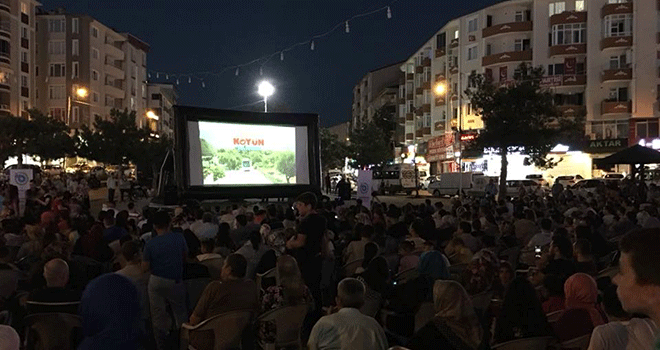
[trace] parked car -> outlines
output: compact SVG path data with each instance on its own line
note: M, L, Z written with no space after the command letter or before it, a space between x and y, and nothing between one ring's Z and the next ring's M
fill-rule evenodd
M564 188L569 187L573 185L580 180L584 179L581 175L577 174L578 175L567 175L559 176L555 179L555 183L560 183Z
M435 183L433 182L437 181L437 177L435 175L431 175L422 181L422 189L428 189L430 184Z
M542 174L530 174L526 176L525 179L534 181L538 184L542 186L548 187L549 185L548 181L544 179L544 178Z
M603 176L603 180L610 181L619 181L624 179L624 175L619 173L608 173Z
M45 173L51 176L56 176L62 174L63 170L61 166L57 165L44 165L43 169L44 173Z
M507 195L514 197L518 196L521 186L523 186L528 194L534 193L539 196L543 194L543 190L541 185L535 181L528 179L523 180L506 180L507 191Z
M605 184L604 180L600 179L588 179L584 180L580 180L570 188L575 192L580 195L584 195L587 193L594 193L598 187Z

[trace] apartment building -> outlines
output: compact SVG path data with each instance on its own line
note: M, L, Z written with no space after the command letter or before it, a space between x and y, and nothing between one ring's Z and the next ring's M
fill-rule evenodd
M42 11L37 15L37 64L35 75L37 84L36 99L36 107L53 117L63 121L73 128L85 125L92 126L96 117L106 118L112 109L136 111L136 123L141 127L147 125L147 71L146 64L149 45L129 33L121 33L86 15L71 14L58 10L50 12Z
M377 110L386 105L396 106L398 85L404 74L399 70L400 62L370 71L357 83L353 89L353 99L351 119L351 128L354 129L369 122Z
M166 136L173 140L174 136L174 115L172 107L177 104L178 95L174 85L165 83L149 83L147 87L148 97L146 117L147 116L148 127L155 133L161 136Z
M469 139L484 126L464 94L470 73L482 73L501 83L510 81L517 66L524 62L545 68L546 75L541 83L554 91L556 105L566 115L585 114L587 136L593 140L615 140L624 145L655 141L660 134L658 123L659 111L660 4L655 1L591 0L508 0L450 21L399 67L405 74L405 82L399 89L399 123L406 129L401 141L427 151L423 155L431 167L431 173L457 171L455 156L459 150L454 143L459 139ZM434 91L438 83L447 88L439 94Z
M35 68L35 8L40 5L38 2L29 0L22 1L14 0L0 0L0 114L28 117L28 110L34 107L35 101L34 87L35 83L33 72Z

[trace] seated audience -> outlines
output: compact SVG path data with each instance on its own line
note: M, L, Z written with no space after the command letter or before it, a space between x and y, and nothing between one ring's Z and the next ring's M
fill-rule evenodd
M78 304L68 305L45 305L49 303L79 303L81 294L77 291L71 290L66 287L69 280L69 267L65 260L59 259L52 259L45 264L43 275L46 281L46 287L31 292L28 297L28 302L40 303L38 304L27 303L29 313L63 312L66 313L77 314Z
M141 323L141 308L137 289L129 279L118 274L105 274L90 282L86 288L81 299L80 312L84 337L77 350L138 350L143 348L142 343L144 339L144 329Z
M365 286L358 279L346 278L340 282L337 288L337 295L336 300L338 311L334 314L322 317L313 327L307 344L309 350L350 349L363 349L386 350L388 346L386 335L382 328L375 319L364 315L358 310L364 303Z
M565 309L564 294L564 285L559 277L555 275L546 275L543 281L543 285L546 295L546 299L542 305L544 313L548 314L559 311L563 311Z
M213 252L221 255L225 257L232 253L236 249L235 245L230 236L230 225L226 222L221 222L219 225L219 229L215 241L215 247Z
M419 275L428 277L430 282L440 279L449 279L450 275L448 268L449 266L449 261L442 253L436 250L432 243L428 242L425 242L423 248L424 249L419 259L418 268Z
M592 332L593 328L605 323L605 316L597 304L598 292L596 281L590 276L583 273L577 273L572 276L566 281L564 286L565 302L565 310L560 318L553 325L556 334L561 342L571 340Z
M596 276L598 273L597 267L592 254L591 244L588 240L584 239L579 239L574 243L575 267L575 272L585 273L592 276Z
M264 244L262 236L258 229L251 233L248 241L239 249L234 253L242 255L246 259L247 263L246 278L254 279L255 277L257 267L264 255L271 249L265 244Z
M445 253L452 265L464 264L468 264L472 259L473 254L471 250L465 245L464 241L460 238L453 238L445 248Z
M411 241L415 247L415 251L423 251L423 245L426 240L420 236L424 233L424 223L421 219L417 218L410 225L408 235L405 240Z
M376 243L372 242L368 242L365 246L364 250L364 259L362 265L357 271L362 271L360 274L363 281L368 289L375 291L381 294L384 294L387 288L387 280L389 276L389 269L386 261L382 256L378 255L378 247Z
M9 326L5 325L0 325L0 350L19 350L21 345L21 341L19 336L15 329Z
M197 255L197 260L201 262L202 261L210 259L221 259L222 255L215 253L214 252L215 248L215 244L214 240L210 239L208 239L201 242L201 254Z
M231 254L225 260L222 271L221 281L213 281L206 287L195 308L193 313L190 317L189 324L194 325L204 320L229 311L240 310L258 310L258 294L256 284L251 280L245 279L247 264L246 258L239 254Z
M457 350L470 349L474 350L479 349L484 345L483 332L471 301L464 288L458 283L454 281L445 281L439 280L434 282L433 291L433 300L436 313L433 319L416 333L406 346L412 350L440 349Z
M126 277L133 282L137 289L140 297L140 303L142 307L142 319L148 321L150 316L148 288L149 280L149 273L142 269L142 256L139 243L136 241L131 240L122 244L120 260L123 268L117 271L116 273Z
M344 255L344 262L347 263L364 258L364 248L367 243L371 242L372 238L374 234L374 227L370 225L362 225L360 234L362 238L358 241L353 241L349 243L345 250Z
M419 256L414 253L414 243L410 241L404 241L399 244L398 253L400 256L398 271L400 273L417 267L419 262Z
M568 237L557 235L555 235L552 240L550 247L549 254L550 259L542 271L544 275L553 274L559 276L564 281L569 277L575 273L575 265L572 260L573 255L571 242Z

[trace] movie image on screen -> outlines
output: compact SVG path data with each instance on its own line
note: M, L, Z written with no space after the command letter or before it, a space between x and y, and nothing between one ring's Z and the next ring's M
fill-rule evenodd
M296 128L292 126L253 125L204 121L199 121L199 140L200 144L203 185L235 185L256 184L260 185L275 184L296 184Z

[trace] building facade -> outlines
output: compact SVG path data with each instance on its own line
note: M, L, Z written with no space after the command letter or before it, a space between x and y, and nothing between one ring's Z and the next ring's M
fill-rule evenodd
M377 110L386 105L396 106L396 92L403 74L399 69L400 63L387 66L373 70L368 73L358 82L353 89L353 99L351 119L351 128L354 129L369 122Z
M136 122L139 127L147 125L146 109L147 105L147 70L146 65L149 46L139 39L128 33L120 33L86 15L69 14L60 10L51 12L42 11L37 16L38 35L37 66L35 70L36 86L36 106L45 113L66 123L71 127L92 126L96 117L106 118L112 109L128 110L136 112Z
M328 127L327 129L330 134L335 135L336 135L339 141L345 142L349 142L351 122L344 122Z
M178 94L173 84L159 83L149 83L147 89L148 93L147 112L147 117L148 127L155 133L161 136L166 136L173 140L174 134L174 115L172 107L177 104Z
M0 114L28 117L28 110L35 106L35 69L36 31L35 8L40 5L37 1L0 0Z
M398 121L405 131L401 141L425 150L432 173L456 171L456 140L470 138L484 126L464 94L470 73L481 73L502 84L512 80L514 71L522 62L544 67L546 75L541 84L553 90L558 108L566 115L585 114L587 136L593 140L625 140L625 144L635 144L643 140L651 142L659 137L659 111L660 4L651 1L596 0L508 0L450 21L400 67L405 74L405 83L400 86ZM439 84L446 88L435 93L435 87Z

